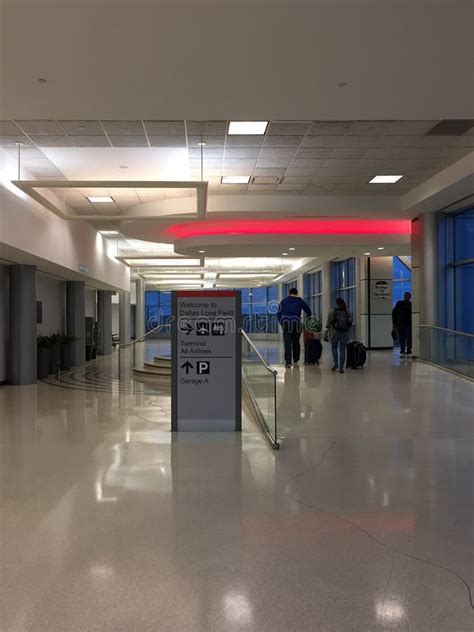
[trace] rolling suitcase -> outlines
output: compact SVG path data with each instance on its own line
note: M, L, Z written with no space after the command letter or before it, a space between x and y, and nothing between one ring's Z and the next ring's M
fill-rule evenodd
M354 369L363 368L366 361L366 350L363 344L357 341L353 341L348 343L347 348L347 356L346 367Z
M322 353L322 345L319 339L310 339L305 342L305 364L309 364L313 365L318 363Z

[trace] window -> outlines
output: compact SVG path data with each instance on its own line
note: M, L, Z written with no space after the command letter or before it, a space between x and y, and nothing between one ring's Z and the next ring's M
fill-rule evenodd
M165 325L165 331L169 331L171 318L171 292L153 291L145 291L145 322L146 332L148 332L160 325Z
M277 313L278 309L278 289L275 285L268 287L246 288L241 290L242 294L242 316L243 328L246 333L276 333L278 329Z
M351 258L340 262L333 262L331 265L331 289L332 305L334 305L336 298L341 298L346 302L347 308L352 314L355 320L356 302L356 288L355 259Z
M412 292L412 282L411 261L411 257L393 257L393 305L395 305L398 300L403 300L405 292Z
M297 279L295 278L283 284L283 298L284 298L289 295L289 291L293 288L297 288Z
M438 226L439 282L438 294L440 326L459 331L474 334L474 207L461 212L452 214L440 214Z
M321 308L322 310L322 275L321 271L305 273L304 282L304 297L310 308L314 317L322 319Z

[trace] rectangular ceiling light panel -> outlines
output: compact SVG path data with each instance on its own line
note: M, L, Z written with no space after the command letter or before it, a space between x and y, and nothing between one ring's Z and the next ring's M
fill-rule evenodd
M266 131L268 125L268 121L229 121L228 134L231 135L264 135Z
M377 175L369 181L369 183L374 184L393 184L397 182L402 178L403 178L403 175Z
M238 175L236 176L222 176L221 180L222 184L248 184L250 180L250 175L247 176L243 175Z
M87 196L87 198L90 202L94 204L99 203L114 203L114 200L109 196Z

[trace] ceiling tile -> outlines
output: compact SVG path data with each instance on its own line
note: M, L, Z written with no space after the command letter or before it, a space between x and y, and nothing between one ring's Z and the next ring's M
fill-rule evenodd
M247 169L245 170L241 167L226 167L222 168L222 175L225 176L230 175L228 176L247 175L251 176L252 174L252 169Z
M223 167L228 168L236 168L241 169L243 173L248 173L252 171L255 166L256 162L255 160L241 159L234 159L224 158L223 163Z
M311 176L285 176L283 180L283 184L294 185L305 185L309 184L311 180Z
M222 165L222 159L214 159L210 158L204 160L204 170L213 169L219 169ZM201 168L201 163L200 159L189 159L190 169L195 169L197 170Z
M355 121L345 133L352 136L377 136L386 134L388 130L392 127L395 121Z
M144 123L148 136L176 136L180 137L185 135L185 128L184 121L144 121Z
M26 134L31 135L49 135L58 136L63 134L63 131L56 121L52 120L18 120L16 122Z
M305 136L299 135L291 135L281 136L277 135L273 136L266 135L264 142L264 147L299 147L304 137Z
M143 125L141 121L107 121L103 120L102 124L105 130L109 136L140 136L144 135L144 130Z
M300 148L297 152L294 159L317 158L327 158L333 155L334 149L332 148Z
M220 136L208 136L205 141L206 143L206 147L223 147L225 144L225 136L224 135ZM201 139L201 136L191 135L188 134L188 147L199 147L199 143Z
M209 168L205 167L204 170L204 177L205 181L208 177L219 176L220 176L221 172L221 169L220 164L218 168ZM191 168L190 172L192 177L197 177L199 180L201 177L201 172L200 168Z
M64 135L60 136L44 135L31 135L30 137L33 142L40 147L67 147L72 146L72 143L68 136Z
M259 156L260 148L256 147L235 148L235 147L230 148L226 145L225 154L225 158L245 158L249 159L251 158L255 159Z
M207 146L203 148L203 161L205 165L208 159L222 159L224 151L224 147L207 147ZM197 160L201 160L201 150L200 146L195 148L189 148L188 152L189 158Z
M0 121L0 136L16 136L21 134L19 128L11 121L6 120L4 121Z
M380 136L372 136L343 136L340 140L337 145L339 147L378 147L380 143Z
M344 137L342 136L306 136L303 140L302 147L334 147L339 146Z
M231 135L227 136L226 147L261 147L264 137L259 135Z
M300 136L305 135L311 126L311 122L270 122L267 132L267 135L276 136L280 135L282 136L289 135Z
M325 159L297 159L295 158L292 163L292 167L297 168L316 168L320 167L324 165L326 161Z
M110 135L109 137L113 147L148 147L148 143L145 136L119 135L118 136Z
M363 184L367 181L364 177L359 175L355 176L323 176L317 175L311 179L312 184L317 185L332 184L336 185L340 183L355 184Z
M98 120L60 120L58 122L62 128L68 135L75 136L80 136L84 135L91 136L103 136L104 132Z
M272 158L274 159L267 158L263 158L265 159L260 158L257 162L257 167L261 169L262 168L283 168L288 166L292 158Z
M264 146L261 151L260 158L263 159L273 159L271 158L280 159L291 159L295 155L296 147L274 147L270 148Z
M20 142L24 144L21 148L22 152L27 146L33 147L33 143L25 136L19 134L15 136L0 136L0 147L7 148L17 148L16 142Z
M186 136L160 136L148 135L149 142L151 147L186 147Z
M309 130L309 135L316 136L334 136L343 135L350 129L353 124L353 121L314 121Z
M110 143L105 135L99 136L74 136L70 135L69 137L73 144L77 147L110 147Z
M290 176L311 176L315 175L316 169L314 168L307 168L295 167L293 162L291 166L286 170L285 177Z
M269 176L280 177L284 175L285 173L285 169L283 168L255 168L253 172L254 177L255 176Z
M323 184L321 185L314 185L310 187L305 188L302 193L308 195L312 195L331 192L333 189L333 185L331 184Z
M333 149L332 158L363 158L370 149L369 148L353 147L337 147Z
M305 187L304 185L292 184L286 184L284 183L276 186L278 187L276 187L277 192L298 192L303 191Z
M216 136L225 135L227 131L227 121L187 121L187 130L188 136L201 136L201 134L205 137L204 139L207 143L207 136Z
M249 185L248 188L248 192L251 193L260 193L272 191L276 191L276 185L274 184L269 185L267 184L257 184L253 185Z

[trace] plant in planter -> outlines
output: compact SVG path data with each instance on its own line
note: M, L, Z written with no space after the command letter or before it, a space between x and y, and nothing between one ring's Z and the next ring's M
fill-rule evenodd
M71 359L72 355L72 351L71 347L73 342L74 342L78 339L63 332L61 333L60 356L60 364L61 370L65 371L70 369L72 361Z
M44 379L48 377L50 364L51 347L50 338L49 336L43 336L41 335L37 337L37 377L40 379Z
M51 333L48 337L50 342L50 353L49 374L55 374L59 371L61 342L63 334L61 331Z

